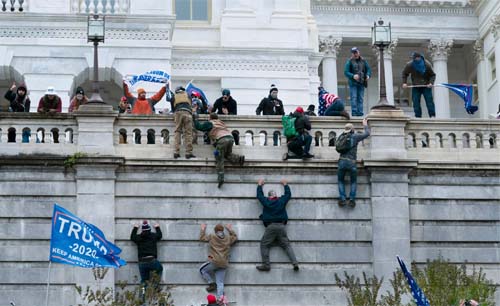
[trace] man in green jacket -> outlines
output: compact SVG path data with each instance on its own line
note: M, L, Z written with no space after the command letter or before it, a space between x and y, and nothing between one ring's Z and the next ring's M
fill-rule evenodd
M216 160L216 166L218 177L218 189L224 184L224 161L226 157L231 163L238 164L241 166L244 164L245 158L243 155L232 154L232 148L234 143L234 139L230 131L226 126L224 122L219 119L217 113L211 113L209 116L209 121L203 122L199 122L196 115L194 115L194 125L197 130L208 132L208 135L216 147L214 153Z

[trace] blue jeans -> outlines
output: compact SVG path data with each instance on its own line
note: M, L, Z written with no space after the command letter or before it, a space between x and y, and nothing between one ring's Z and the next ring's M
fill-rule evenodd
M304 154L309 154L310 149L312 141L312 136L306 133L302 134L303 135L298 136L298 140L301 146L304 146Z
M220 298L223 294L224 296L224 281L226 269L224 268L219 268L215 266L212 262L205 262L200 268L200 272L202 276L209 284L214 282L213 279L212 275L216 276L215 277L215 282L217 286L217 298Z
M339 159L338 166L338 184L340 200L346 200L345 185L345 181L344 179L347 172L351 173L350 174L350 181L351 185L350 192L350 199L354 201L356 197L357 175L357 169L356 162L351 160L343 159Z
M350 95L351 107L351 112L352 116L363 116L363 109L364 89L365 89L363 85L359 85L353 84L355 85L349 86Z
M420 118L422 117L422 111L420 103L421 97L423 94L428 111L429 117L435 117L435 105L433 99L432 92L432 88L422 87L418 87L416 88L412 88L412 98L413 106L415 114L415 117Z
M343 102L340 98L338 98L327 108L324 114L326 116L340 116L340 113L345 110L345 106Z
M151 276L152 276L152 272L156 272L160 279L162 274L163 268L160 262L156 259L153 260L148 262L139 262L139 269L141 280L141 284L145 284L146 281L150 280Z

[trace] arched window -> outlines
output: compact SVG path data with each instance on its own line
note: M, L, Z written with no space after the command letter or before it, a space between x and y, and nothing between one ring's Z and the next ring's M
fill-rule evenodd
M328 146L332 147L335 146L336 138L336 133L334 131L330 131L332 132L329 132L329 137L328 135L329 142Z
M260 146L267 146L267 132L265 131L260 131L259 134L259 142Z
M169 144L169 131L167 129L163 129L161 132L162 144Z
M455 148L457 147L456 136L454 133L450 133L448 136L450 147L451 148Z
M147 144L155 144L155 131L152 129L148 129L147 134Z
M435 138L436 136L436 141L437 145L439 148L443 148L443 137L441 133L436 133Z
M15 143L16 141L16 129L12 127L8 129L8 142L11 143Z
M27 127L25 127L22 131L22 143L29 143L31 138L31 129Z
M315 139L314 137L315 142L315 146L320 147L324 146L323 145L323 134L319 131L318 130L315 134Z
M245 134L245 145L248 146L253 146L253 132L251 131L246 131Z
M462 136L462 142L463 148L470 148L470 137L468 133L464 133Z
M139 129L135 129L133 130L134 136L134 143L137 144L141 144L141 131Z

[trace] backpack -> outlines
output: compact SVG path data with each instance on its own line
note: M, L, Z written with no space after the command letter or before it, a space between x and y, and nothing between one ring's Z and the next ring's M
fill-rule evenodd
M335 145L336 149L337 152L342 154L343 153L347 153L352 147L352 133L345 133L345 132L340 135L339 136L337 140Z
M285 137L294 137L298 134L295 128L295 125L296 117L290 116L291 115L286 115L282 117L283 133Z

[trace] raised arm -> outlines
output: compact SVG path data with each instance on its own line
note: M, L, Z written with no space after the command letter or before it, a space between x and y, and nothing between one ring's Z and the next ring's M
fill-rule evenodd
M135 241L133 242L137 242L139 240L139 236L137 234L139 226L138 224L134 224L134 226L131 233L130 240Z
M201 224L200 229L200 233L199 240L201 241L208 242L209 240L209 236L206 235L206 224Z
M128 86L124 81L123 84L124 95L129 98L134 98L136 97L132 95L129 90Z
M156 223L154 226L156 233L156 237L157 241L160 241L162 238L162 232L159 224Z
M163 86L157 93L150 98L154 103L155 104L159 102L162 99L166 92L166 86Z
M225 226L229 233L230 237L230 243L231 245L235 243L237 240L238 239L236 234L233 229L231 224L228 224Z

